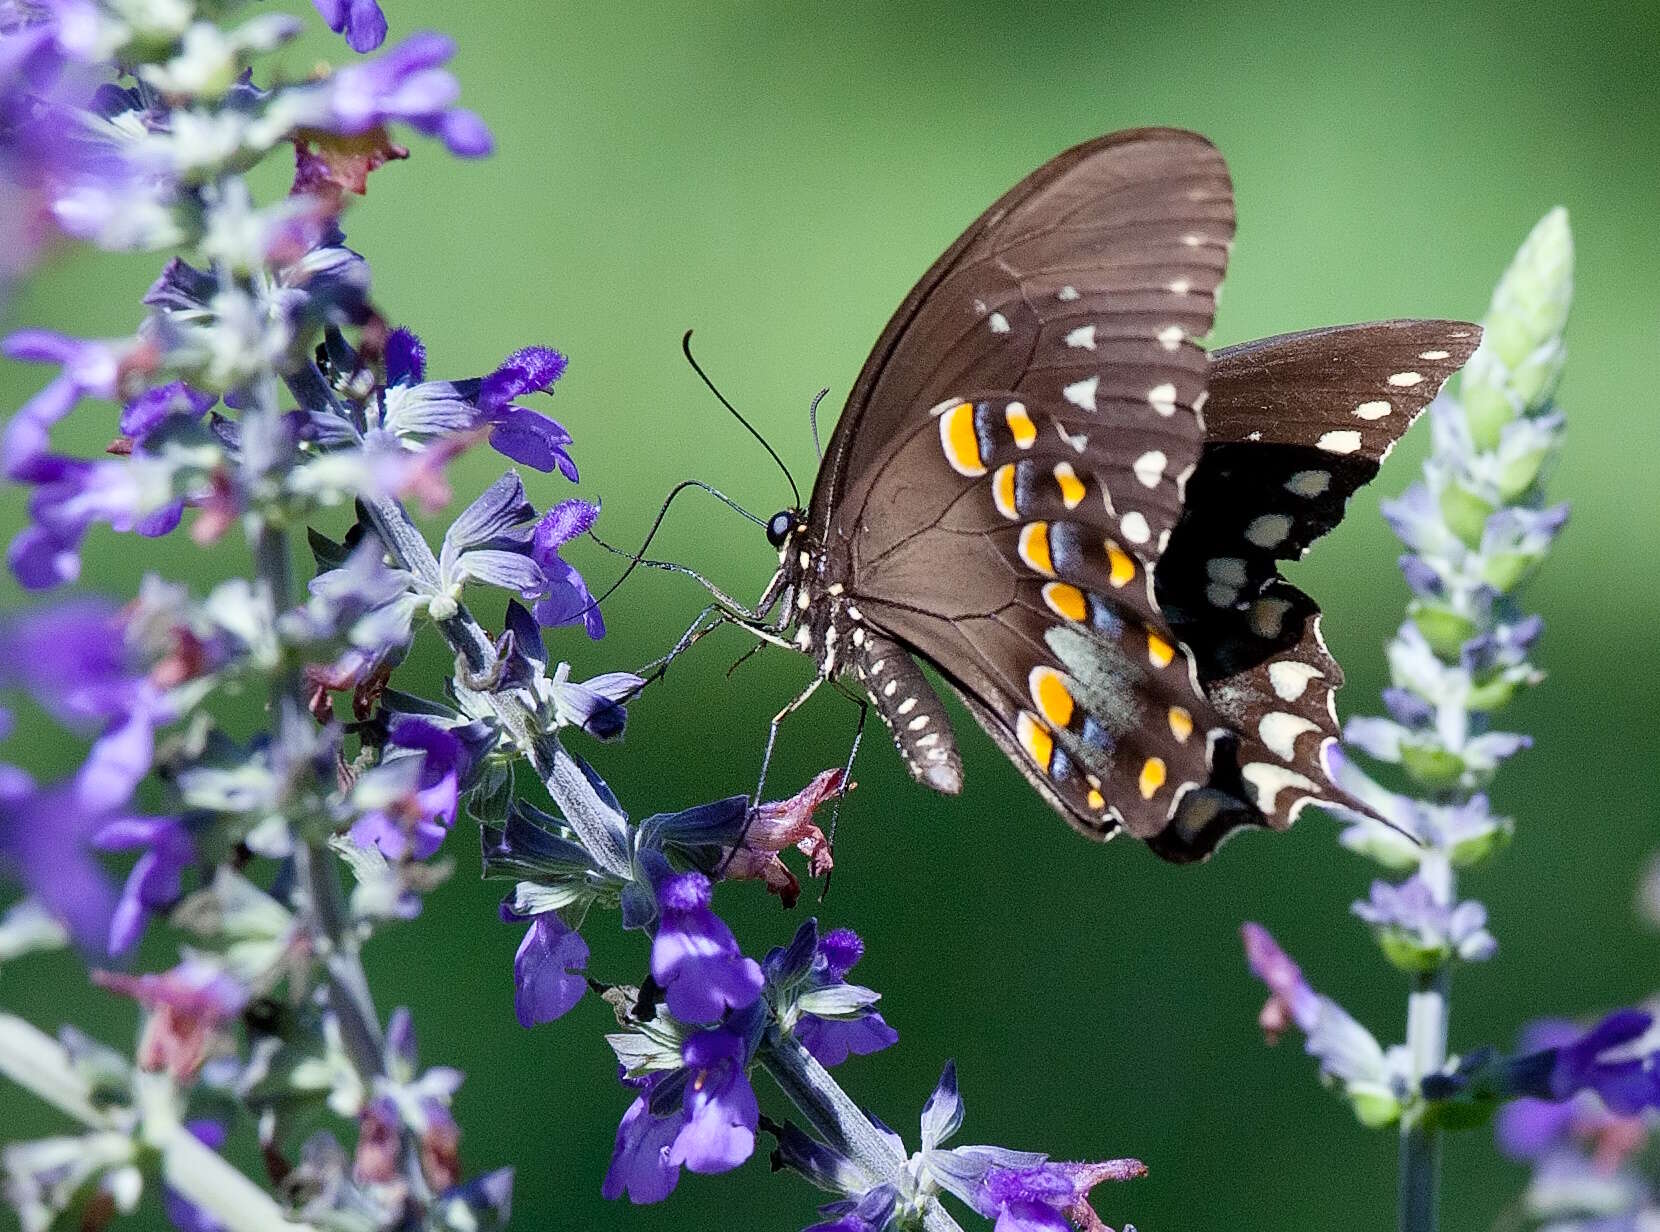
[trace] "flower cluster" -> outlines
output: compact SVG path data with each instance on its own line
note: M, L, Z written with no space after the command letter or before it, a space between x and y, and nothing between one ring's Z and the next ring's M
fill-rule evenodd
M951 1070L923 1117L922 1149L914 1156L838 1087L829 1069L897 1042L873 991L849 979L864 950L853 931L801 924L789 944L752 959L713 908L716 883L753 881L793 907L801 880L784 858L793 847L814 879L830 873L833 853L813 814L847 786L833 769L782 801L734 796L634 822L566 738L619 739L644 679L624 671L580 681L549 654L548 630L605 631L597 600L564 551L594 526L599 504L573 496L536 506L518 469L506 472L451 518L435 553L407 510L449 505L449 462L482 446L555 483L578 481L571 434L543 411L567 363L551 346L521 346L482 376L435 379L422 338L380 311L366 258L345 243L344 210L378 170L411 152L394 139L409 128L465 158L490 152L489 130L458 102L447 37L418 32L372 58L292 83L261 61L300 33L300 21L228 0L0 0L0 168L25 240L57 232L109 249L166 254L131 335L96 340L30 328L0 342L9 358L48 366L46 384L0 428L0 473L27 492L27 522L6 553L11 572L33 593L77 582L88 536L187 534L204 548L243 533L252 570L203 592L153 575L123 604L75 596L0 616L0 688L92 741L79 771L49 783L0 758L0 873L25 893L0 919L0 962L72 942L91 963L94 984L141 1007L144 1024L131 1058L64 1027L58 1039L0 1012L0 1072L80 1124L80 1133L4 1147L5 1194L28 1229L101 1225L155 1187L171 1222L188 1232L262 1232L289 1226L470 1232L506 1226L512 1171L467 1175L452 1102L463 1075L418 1064L411 1013L379 1014L359 954L365 940L415 916L452 869L458 825L481 823L484 874L512 882L500 913L525 929L513 966L514 1013L526 1028L558 1020L594 988L615 1008L620 1079L630 1095L601 1192L643 1203L667 1197L683 1171L719 1173L743 1164L771 1132L782 1160L835 1192L834 1227L956 1229L940 1198L949 1193L1002 1229L1102 1229L1086 1195L1098 1182L1141 1174L1133 1160L1074 1165L992 1147L944 1147L962 1117ZM598 981L581 930L598 907L647 941L631 983ZM375 0L316 0L317 14L358 53L381 47L387 20ZM401 669L417 637L439 635L456 658L438 696L422 695ZM54 439L69 416L107 415L113 444L96 459L71 455ZM257 1134L271 1192L242 1175L218 1152L237 1129ZM280 148L295 154L286 196L260 203L247 173ZM765 1073L813 1130L766 1118L753 1077ZM176 942L172 965L136 972L125 965L146 937L145 955ZM300 526L314 565L303 587L294 578ZM532 779L553 798L553 812L523 798ZM243 699L259 717L230 719L224 703ZM501 612L493 633L472 612Z
M1262 1024L1271 1038L1292 1023L1303 1030L1326 1075L1368 1124L1432 1122L1438 1110L1426 1091L1444 1067L1445 984L1454 964L1489 960L1497 950L1482 903L1455 897L1455 871L1481 864L1507 841L1512 823L1492 813L1485 791L1500 763L1528 745L1526 736L1491 729L1492 715L1542 674L1527 660L1543 622L1518 610L1513 591L1535 570L1566 518L1566 507L1545 508L1541 482L1560 443L1563 418L1551 402L1565 353L1561 336L1571 296L1572 245L1565 212L1556 209L1536 225L1501 280L1483 324L1483 340L1462 374L1459 398L1442 395L1430 408L1434 444L1420 480L1384 512L1408 550L1401 565L1413 595L1406 620L1387 649L1392 682L1384 697L1390 717L1352 719L1344 731L1350 746L1403 771L1423 797L1386 790L1348 757L1336 757L1338 780L1391 825L1356 815L1342 835L1344 845L1408 876L1404 882L1377 880L1352 912L1370 926L1385 957L1414 981L1416 1010L1409 1020L1424 1037L1387 1050L1337 1004L1308 990L1298 969L1259 925L1246 925L1246 953L1251 968L1271 989Z

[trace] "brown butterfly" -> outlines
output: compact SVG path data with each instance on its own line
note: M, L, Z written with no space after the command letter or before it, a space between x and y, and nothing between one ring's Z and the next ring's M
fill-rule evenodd
M1478 345L1480 327L1461 321L1391 321L1283 335L1208 354L1204 347L1235 229L1231 183L1222 156L1200 135L1171 129L1141 129L1105 136L1062 153L999 198L934 264L894 314L865 365L832 436L807 508L783 511L767 524L781 566L754 610L723 605L722 616L817 660L813 687L849 674L868 692L913 777L944 794L961 790L962 769L949 717L919 665L931 665L1049 804L1081 832L1104 839L1124 828L1173 862L1204 858L1237 826L1287 827L1308 802L1354 803L1332 782L1326 756L1339 731L1332 700L1342 674L1320 638L1318 605L1277 572L1341 519L1348 497L1373 477L1395 442Z

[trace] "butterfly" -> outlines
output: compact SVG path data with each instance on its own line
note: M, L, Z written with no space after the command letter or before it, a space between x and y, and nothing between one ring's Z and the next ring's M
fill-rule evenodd
M962 765L949 715L921 667L933 668L1042 797L1077 830L1102 840L1125 830L1171 862L1201 860L1239 826L1287 827L1311 801L1361 807L1333 782L1329 753L1339 733L1332 695L1343 677L1321 638L1319 606L1278 572L1341 520L1348 497L1373 477L1396 441L1479 344L1480 327L1463 321L1396 320L1283 335L1208 353L1200 341L1210 330L1235 228L1231 180L1221 155L1199 134L1163 128L1115 132L1061 153L1002 196L933 264L892 317L863 368L831 437L807 507L784 510L765 525L781 564L758 604L739 622L816 660L815 680L777 722L825 681L854 677L889 728L910 775L942 794L962 790Z

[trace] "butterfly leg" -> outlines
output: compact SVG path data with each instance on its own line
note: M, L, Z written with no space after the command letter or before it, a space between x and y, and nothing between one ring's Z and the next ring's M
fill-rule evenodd
M799 695L777 713L771 721L756 789L750 805L750 818L762 801L767 776L779 729L786 718L809 700L826 679L824 675L817 675ZM714 872L714 878L718 880L723 876L732 858L743 845L747 837L749 818L746 818L745 827Z
M803 691L775 715L771 722L763 756L759 778L751 807L758 807L762 800L766 779L778 732L784 720L808 701L828 678L822 675L816 675Z
M833 849L835 832L841 804L852 784L852 771L865 730L871 704L867 698L848 688L839 681L832 681L836 691L857 705L859 709L854 735L843 770L841 787L834 800L829 826L826 831L829 844Z
M664 677L673 660L724 622L724 617L718 615L718 605L711 604L702 610L668 653L641 668L638 674L649 684ZM710 620L711 615L716 615L716 619Z

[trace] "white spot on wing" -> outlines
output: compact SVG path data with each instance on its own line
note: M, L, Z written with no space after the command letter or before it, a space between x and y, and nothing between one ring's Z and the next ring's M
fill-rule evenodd
M1361 419L1370 421L1379 419L1389 415L1392 410L1392 404L1386 400L1375 400L1362 403L1356 406L1353 413Z
M1185 278L1179 278L1168 284L1167 288L1171 293L1179 295L1186 295L1190 293L1192 289L1192 284L1190 280Z
M1163 477L1168 459L1162 451L1152 450L1141 455L1134 464L1133 468L1138 481L1147 488L1155 488Z
M1417 385L1424 379L1420 373L1413 371L1406 371L1392 374L1388 378L1388 383L1393 386L1400 387L1411 387Z
M1150 537L1150 528L1144 516L1140 512L1132 511L1125 514L1120 521L1120 528L1125 538L1132 543L1139 544L1146 543Z
M1284 488L1296 495L1310 499L1320 496L1329 488L1331 477L1330 472L1316 469L1300 471L1292 475L1285 483Z
M1172 324L1161 330L1157 337L1161 346L1168 351L1174 351L1178 349L1187 335L1180 325Z
M1443 350L1430 350L1418 354L1420 359L1435 361L1444 360L1450 357L1450 352Z
M1090 324L1075 328L1066 334L1065 340L1067 347L1094 350L1096 325Z
M1150 406L1159 414L1166 417L1173 415L1175 411L1176 389L1172 383L1166 382L1148 390L1147 399Z
M1317 730L1316 724L1300 716L1286 712L1271 712L1262 718L1258 727L1258 733L1264 745L1284 760L1291 761L1295 755L1295 741L1301 734Z
M1321 671L1310 665L1290 660L1277 660L1269 664L1269 679L1276 696L1285 701L1295 701L1303 695L1312 679L1323 676Z
M1245 538L1254 545L1264 549L1272 549L1284 541L1292 526L1292 520L1287 514L1261 514L1246 527Z
M992 333L1002 334L1010 332L1011 326L1006 316L1000 312L992 312L988 319L988 325Z
M1337 430L1325 433L1317 440L1317 447L1324 451L1336 454L1349 454L1358 451L1361 445L1361 437L1359 431L1347 430Z
M1095 397L1100 378L1093 375L1085 379L1075 382L1066 386L1063 392L1066 399L1083 409L1092 412L1097 409Z
M1244 559L1232 557L1216 557L1207 561L1206 567L1207 575L1210 579L1237 587L1244 585L1247 579L1247 567Z
M1273 813L1279 792L1287 788L1309 791L1315 791L1315 784L1304 776L1284 767L1264 762L1254 762L1243 766L1241 776L1249 793L1257 807L1266 813Z
M1057 294L1057 299L1064 301L1070 301L1077 300L1080 296L1078 290L1072 285L1068 284L1061 287Z

